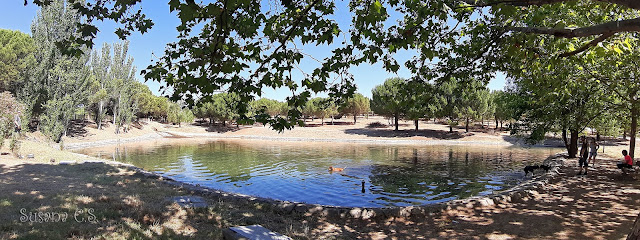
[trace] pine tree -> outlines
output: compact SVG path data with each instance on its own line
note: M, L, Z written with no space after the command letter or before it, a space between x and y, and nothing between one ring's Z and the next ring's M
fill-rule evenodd
M40 126L46 135L57 142L66 134L74 117L75 109L87 101L90 75L87 65L89 58L86 54L75 56L64 55L56 45L57 41L76 35L77 27L81 20L80 15L63 1L55 1L50 5L41 9L32 25L32 36L34 40L35 50L34 55L35 63L28 72L26 79L19 92L18 96L27 106L26 117L40 117Z

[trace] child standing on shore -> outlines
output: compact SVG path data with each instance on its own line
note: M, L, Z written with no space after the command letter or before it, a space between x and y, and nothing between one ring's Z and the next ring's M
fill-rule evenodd
M577 174L581 176L584 169L584 175L587 175L588 167L588 161L589 151L588 149L589 147L586 140L584 136L580 137L582 145L580 151L579 160L579 162L580 172Z
M599 144L597 143L596 139L592 137L593 138L589 138L589 160L593 160L591 162L593 167L597 166L596 165L596 160L597 152L599 148Z

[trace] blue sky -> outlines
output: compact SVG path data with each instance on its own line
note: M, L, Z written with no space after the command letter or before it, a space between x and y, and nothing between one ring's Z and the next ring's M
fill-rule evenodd
M158 57L162 56L166 44L175 41L177 34L175 27L180 23L175 14L170 12L166 1L142 1L142 7L145 14L154 21L155 25L149 32L144 34L134 33L128 38L130 42L129 53L133 58L138 71L146 68L151 62L153 53ZM18 30L30 34L30 25L39 8L30 2L28 6L24 6L22 1L5 1L0 11L0 28ZM403 65L397 74L386 72L379 63L374 65L368 64L353 67L349 70L354 77L359 92L366 96L371 98L371 89L390 77L397 77L410 78L410 73ZM115 26L112 22L97 23L100 30L94 45L99 48L104 43L112 43L120 41L114 33ZM345 7L339 7L344 2L337 2L338 8L336 13L338 22L342 30L346 31L350 23L350 14ZM324 58L330 52L330 48L326 46L315 46L311 47L304 47L304 52L318 59ZM282 100L291 93L285 89L263 89L263 97ZM488 87L493 90L503 89L505 84L505 76L499 73L498 76L489 83ZM411 52L405 51L395 55L401 66L404 61L412 56ZM315 67L315 63L311 60L301 62L300 68L308 72ZM156 95L159 94L159 83L155 82L145 82ZM302 74L293 73L293 78L301 78ZM139 81L144 82L142 77L138 76Z

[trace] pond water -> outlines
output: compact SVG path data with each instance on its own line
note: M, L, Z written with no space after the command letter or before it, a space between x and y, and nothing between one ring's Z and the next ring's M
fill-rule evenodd
M376 207L422 205L488 194L515 186L524 180L523 166L531 164L540 164L546 157L560 150L549 148L432 146L401 146L330 143L280 143L264 141L249 141L212 140L199 142L160 142L132 145L123 145L79 150L80 153L108 158L140 167L146 170L159 172L174 179L225 191L282 200L328 205L355 207ZM329 166L344 168L343 172L329 172Z

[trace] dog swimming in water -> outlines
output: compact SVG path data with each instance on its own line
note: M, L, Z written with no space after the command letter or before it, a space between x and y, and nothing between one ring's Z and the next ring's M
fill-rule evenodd
M329 167L329 171L333 172L336 171L334 172L339 172L344 171L344 168L338 168L331 166Z

